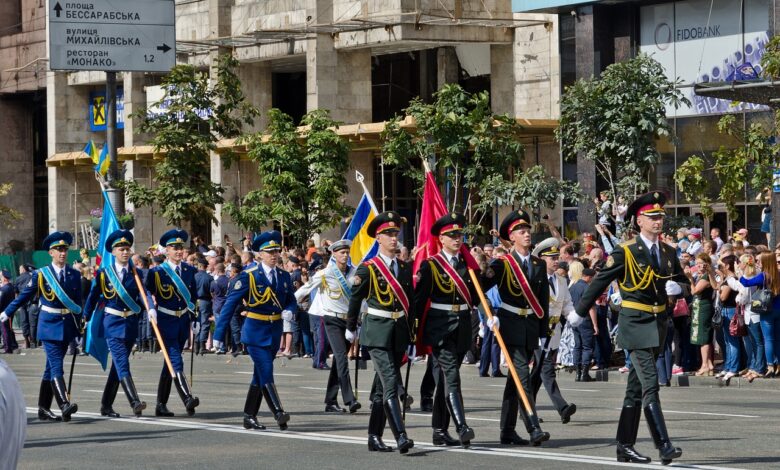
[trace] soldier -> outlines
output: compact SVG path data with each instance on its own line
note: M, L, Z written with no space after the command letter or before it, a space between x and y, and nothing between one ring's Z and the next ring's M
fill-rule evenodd
M605 265L588 287L576 307L577 314L584 318L592 306L613 280L618 279L622 301L618 322L618 343L620 347L628 350L633 366L629 374L626 391L617 431L617 460L623 462L649 463L651 459L638 453L633 447L636 441L642 406L654 442L664 465L681 456L682 450L671 445L660 404L656 358L667 333L666 286L668 282L688 283L673 248L660 241L665 214L663 207L667 198L661 192L650 192L639 197L628 207L627 216L639 228L639 237L619 245L608 258Z
M412 269L410 264L396 259L396 251L400 229L403 220L397 212L389 211L377 215L368 225L367 234L379 243L379 254L358 267L353 283L345 335L348 342L354 342L356 328L362 301L366 300L368 307L367 313L363 317L360 338L361 345L367 347L376 371L371 392L371 412L368 431L368 451L392 452L392 448L385 445L381 438L387 417L401 454L406 454L415 444L407 437L398 395L398 391L402 383L400 367L403 356L410 342L410 330L408 316L411 312L410 303L412 292Z
M196 271L194 267L182 261L184 254L184 244L188 239L188 233L179 229L173 229L164 233L160 239L160 245L166 249L166 261L150 269L146 279L146 290L154 296L157 309L148 311L149 319L156 322L169 356L174 372L174 378L164 363L159 381L155 416L171 417L175 415L166 407L173 381L185 406L188 417L194 415L195 409L199 404L199 398L193 396L185 377L182 349L189 338L192 318L196 321L194 299L197 298L194 278Z
M510 254L499 257L490 264L482 281L484 292L497 285L502 302L493 319L488 321L488 328L499 327L508 351L508 360L512 360L531 407L535 410L529 380L529 362L541 338L547 338L549 290L544 262L531 254L531 227L529 214L521 209L507 215L502 222L499 231L501 239L511 241L513 250ZM518 407L518 391L511 374L507 378L503 396L500 424L500 440L501 444L526 445L530 442L522 438L514 431L519 409L532 444L536 446L549 439L549 433L542 431L535 411L531 417L523 406Z
M333 261L325 268L320 270L304 285L295 292L296 299L300 302L307 297L314 289L318 290L317 294L324 320L326 333L333 352L333 357L325 397L325 411L331 413L342 413L347 411L338 405L337 396L340 387L344 404L348 407L350 413L355 413L362 405L355 399L350 380L347 352L350 344L345 341L346 321L352 282L355 271L355 267L349 267L347 263L351 245L351 240L340 240L328 246Z
M136 417L140 417L147 404L139 399L129 367L129 355L138 333L138 321L144 305L142 297L146 294L148 305L153 305L151 297L145 292L141 292L134 276L134 267L128 263L132 252L133 236L129 230L116 230L107 237L105 244L106 251L110 251L114 258L114 263L102 267L97 271L84 307L87 322L91 319L95 311L102 308L104 313L102 322L104 335L111 353L112 363L101 401L101 415L116 418L121 417L112 407L120 382Z
M32 299L36 294L40 294L40 311L38 321L38 339L42 341L46 355L46 365L39 391L39 403L38 416L40 420L62 421L69 422L72 414L77 413L78 405L70 402L64 378L63 362L69 343L75 338L81 335L81 316L82 308L81 273L66 264L67 254L73 239L71 233L59 231L51 234L44 239L43 246L52 258L52 263L34 272L30 281L15 300L0 315L0 322L6 321L17 309ZM62 412L62 419L50 411L52 399L55 397Z
M548 279L550 295L548 316L549 328L548 337L540 339L539 347L534 354L534 367L531 373L531 387L533 391L534 402L542 383L560 416L562 424L569 424L571 416L576 412L576 404L568 402L563 398L557 383L555 367L557 353L561 338L562 330L561 317L565 315L566 320L576 324L581 318L576 314L567 285L566 280L555 273L558 265L559 253L558 248L560 241L555 238L546 238L531 252L535 256L539 256L546 264L546 275Z
M254 363L254 371L244 408L243 425L246 429L265 430L264 426L257 421L257 415L263 396L266 401L281 431L287 429L290 415L284 411L274 382L273 371L273 364L282 333L282 320L290 320L297 309L292 282L288 273L277 266L281 247L281 234L276 231L269 231L256 236L252 243L252 250L258 253L259 262L240 273L228 293L213 335L215 348L222 349L224 337L237 308L243 308L241 313L245 318L241 333L241 340Z
M461 388L459 368L471 344L471 309L477 296L473 283L467 272L469 268L459 254L463 241L464 216L457 214L448 214L436 220L431 229L431 234L440 239L442 250L421 264L414 293L414 311L417 318L424 318L422 343L432 347L432 361L437 362L438 367L434 376L436 387L432 412L433 445L458 445L458 440L449 435L447 429L450 415L454 419L461 446L468 447L475 433L466 423ZM425 309L430 301L427 313Z

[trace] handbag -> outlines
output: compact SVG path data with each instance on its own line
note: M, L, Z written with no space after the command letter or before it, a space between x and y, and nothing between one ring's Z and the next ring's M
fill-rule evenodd
M729 327L729 332L732 337L743 337L747 336L748 332L748 328L744 321L744 315L742 306L737 306L735 313L730 322Z
M723 306L718 295L713 309L713 315L711 320L711 324L713 328L721 328L723 324L723 317L722 312Z
M673 309L673 318L689 316L690 312L690 308L689 308L688 304L684 298L677 299Z
M762 315L770 312L774 295L771 291L765 287L763 287L755 292L752 296L751 301L751 311Z

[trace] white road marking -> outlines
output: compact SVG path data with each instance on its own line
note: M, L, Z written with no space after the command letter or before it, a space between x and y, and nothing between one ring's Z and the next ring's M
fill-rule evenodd
M302 386L297 387L301 389L312 390L321 391L325 391L328 389L324 387L316 387ZM358 390L358 393L366 393L366 394L370 393L370 390Z
M83 392L92 393L98 393L102 394L103 392L103 390L92 390L88 389L86 390L82 390ZM148 393L142 393L138 392L138 395L143 396L150 396L154 397L158 396L156 394Z
M664 414L691 414L709 416L727 417L748 418L759 418L762 416L750 415L737 414L717 413L703 412L687 411L679 411L663 409ZM616 410L621 410L621 408L613 408Z
M581 392L592 393L599 393L603 391L601 390L589 389L582 389L564 388L560 388L560 390L565 391ZM506 384L490 384L487 386L491 387L504 388Z
M90 374L73 373L73 376L85 377L89 377L106 378L107 376L107 374L102 375Z
M276 376L297 377L301 377L304 375L298 374L292 374L280 373L274 372L273 375ZM238 371L234 374L253 375L254 372L242 371Z
M71 418L76 421L84 417L95 419L110 419L120 422L168 427L252 435L261 439L265 437L324 442L339 444L350 444L365 445L366 441L365 437L330 434L269 430L261 432L244 429L238 426L202 422L193 420L160 419L151 417L129 418L113 418L103 417L99 413L79 412ZM554 461L574 462L582 464L589 464L633 468L648 468L648 464L638 464L616 462L613 457L604 457L580 454L573 454L528 450L517 450L509 448L472 446L468 449L449 447L436 447L426 442L416 442L414 448L434 451L499 456ZM725 467L698 465L674 465L674 467L701 470L737 470L733 467ZM37 408L28 407L26 411L30 414L37 414ZM651 466L660 467L660 463L652 462Z

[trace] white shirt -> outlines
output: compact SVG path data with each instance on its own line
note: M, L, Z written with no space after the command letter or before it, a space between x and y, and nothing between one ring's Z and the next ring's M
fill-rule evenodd
M122 269L126 269L128 274L130 273L129 264L121 265L118 263L114 263L114 267L117 274L120 278L121 281L121 277Z
M268 266L261 262L261 266L263 270L265 275L269 282L273 282L274 280L272 276L271 272L276 270L275 269Z
M339 269L335 263L325 268L317 271L307 283L299 288L295 293L295 297L299 302L306 298L313 290L317 289L316 298L322 312L316 312L313 314L323 313L326 315L335 313L344 314L348 312L349 304L349 297L342 292L342 289L335 272ZM356 270L354 267L349 269L344 275L350 287Z
M441 252L446 259L449 264L452 265L452 261L454 257L455 261L459 259L457 252L454 256L450 254L444 250L441 251Z
M551 320L562 315L568 316L572 314L576 315L571 296L565 279L553 273L552 275L547 274L548 279L553 275L555 282L555 292L550 285L550 294L548 315ZM547 346L546 351L558 349L561 339L562 329L559 320L553 328L553 333ZM540 346L544 347L547 342L546 337L540 340Z
M652 247L655 245L658 256L656 260L660 266L660 260L661 252L660 247L658 241L653 242L648 239L640 232L640 237L642 241L645 245L649 251L649 253L652 253Z
M397 257L389 258L381 253L377 254L389 269L391 266L391 262L397 259L395 258ZM397 270L398 268L398 264L396 261L396 267L394 271L393 270L393 275L397 276L398 274Z
M60 278L60 274L65 268L64 266L61 268L52 263L51 265L55 275L55 277L58 281Z
M166 263L169 264L174 271L176 271L176 268L180 268L180 263L178 264L176 264L170 260L166 260ZM181 269L179 269L180 273L178 274L181 274Z

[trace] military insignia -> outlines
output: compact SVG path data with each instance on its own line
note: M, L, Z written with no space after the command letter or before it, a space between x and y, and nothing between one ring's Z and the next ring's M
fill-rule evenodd
M518 216L523 216L523 214L524 214L522 210L518 210L517 213Z
M451 216L452 218L456 218L458 216L454 213L452 213Z
M612 267L615 263L615 261L613 257L611 256L609 256L606 261L606 267Z
M671 261L668 261L667 265L670 270L672 268L672 264Z
M657 192L656 191L653 195L654 198L657 199L659 198L659 193Z
M285 281L284 286L284 288L287 289L288 285Z
M387 216L389 219L393 219L394 216L393 213L388 213Z
M387 224L391 227L395 227L396 226L394 222L390 222Z
M28 281L27 287L31 287L33 284L32 278L29 282Z
M660 204L656 203L654 206L655 209L659 209L661 208Z
M458 229L460 228L458 224L454 224L453 227L453 229Z
M240 280L236 282L234 286L234 289L237 290L241 289L242 285L242 283Z

